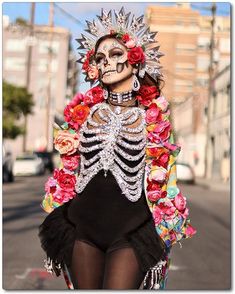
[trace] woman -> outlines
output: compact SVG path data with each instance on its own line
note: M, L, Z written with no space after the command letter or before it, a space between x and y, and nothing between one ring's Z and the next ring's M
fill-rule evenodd
M172 245L184 238L191 237L195 232L189 222L185 199L176 186L175 171L175 162L179 147L172 142L171 126L169 120L169 109L167 101L160 94L161 73L158 59L161 55L154 41L155 33L150 33L143 21L143 16L129 20L130 13L126 15L123 8L113 18L111 13L102 12L98 22L87 22L89 35L82 35L82 39L78 40L81 45L83 69L87 81L98 82L97 86L83 94L77 94L65 109L64 113L66 122L58 132L54 141L56 149L60 152L62 163L60 169L56 169L45 185L46 194L42 204L44 210L50 213L40 227L40 236L42 247L47 252L46 269L59 275L62 269L69 288L84 289L139 289L142 283L144 289L164 289L169 265L169 253Z

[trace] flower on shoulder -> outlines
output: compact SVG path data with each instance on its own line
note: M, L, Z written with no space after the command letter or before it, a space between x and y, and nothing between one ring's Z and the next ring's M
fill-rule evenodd
M156 98L159 94L159 91L157 87L155 86L150 86L142 85L139 90L139 96L138 94L137 98L141 104L145 106L149 106L152 102L152 100Z
M162 120L161 109L156 105L158 104L152 103L149 107L146 112L146 120L147 124L151 124L159 122Z
M55 149L62 155L64 154L69 155L70 155L76 152L79 145L79 138L77 133L72 133L67 130L61 130L59 131L58 131L57 135L54 140Z
M103 89L101 87L97 86L92 88L85 93L83 101L85 105L91 106L98 103L102 102L104 100Z
M161 96L156 99L156 103L160 109L164 112L166 112L169 106L169 103L164 96Z
M152 132L149 132L147 136L150 141L155 143L157 144L161 143L165 141L170 137L171 125L169 121L163 121L155 126Z

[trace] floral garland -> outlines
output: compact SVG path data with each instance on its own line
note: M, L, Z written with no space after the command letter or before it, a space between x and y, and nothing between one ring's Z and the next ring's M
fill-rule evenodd
M190 221L187 217L189 212L186 206L186 199L179 190L176 184L176 178L175 163L177 155L180 151L180 147L173 143L172 129L169 119L169 104L163 96L158 97L159 93L155 86L141 86L137 98L141 104L145 106L146 110L146 133L147 137L146 158L146 197L148 205L152 213L156 228L158 233L168 247L175 243L183 238L187 238L193 236L197 231L191 226ZM104 100L102 88L98 86L91 89L84 94L77 94L73 99L66 107L64 111L65 122L62 126L62 130L58 131L54 139L55 149L58 150L61 156L61 166L54 170L53 176L49 178L45 185L46 194L42 203L42 208L49 213L64 203L75 197L76 174L79 172L79 156L78 151L79 140L78 131L88 116L92 106Z
M137 42L138 40L132 37L128 34L121 31L120 32L116 32L112 30L111 32L110 30L110 37L114 36L114 37L119 39L123 42L126 47L128 51L128 55L127 56L129 64L134 65L139 65L144 64L145 60L144 46L137 46ZM87 76L88 80L94 82L98 81L99 74L98 73L98 69L95 62L95 53L94 49L88 51L85 57L85 60L82 67L83 73Z

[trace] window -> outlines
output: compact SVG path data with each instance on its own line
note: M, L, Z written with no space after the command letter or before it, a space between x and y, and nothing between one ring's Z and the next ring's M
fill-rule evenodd
M175 80L174 90L180 92L192 92L193 90L193 82L189 80L177 80L179 79Z
M193 44L180 43L176 44L176 54L179 55L193 55L195 53L196 47L194 44Z
M220 51L223 53L230 53L230 39L228 38L221 38L220 41L220 46L219 44L220 48Z
M26 43L24 39L8 39L6 43L6 51L11 52L24 52L26 49Z
M209 56L198 56L197 61L197 70L200 71L208 71L210 63L210 59Z
M5 70L18 71L24 71L25 69L25 58L21 57L7 57L5 60Z
M198 48L203 49L208 49L210 46L210 38L206 37L200 37L199 36L198 41L197 45L198 43Z
M38 71L41 72L47 72L48 68L49 59L40 59L39 62L38 67ZM52 72L56 72L58 69L58 61L54 59L51 62L51 70Z
M48 40L44 40L39 43L39 53L44 54L48 54L50 46L50 41ZM54 54L58 54L59 50L59 46L60 46L59 42L55 41L51 42L52 53L53 52Z
M195 67L195 65L191 63L176 63L175 66L176 72L188 73L192 73L194 71Z

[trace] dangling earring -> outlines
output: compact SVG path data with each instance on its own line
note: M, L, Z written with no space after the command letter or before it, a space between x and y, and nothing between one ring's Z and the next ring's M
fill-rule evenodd
M132 87L133 91L138 91L140 88L140 83L136 75L134 73L133 78Z
M103 96L106 101L108 98L108 93L107 89L104 88L103 91Z

